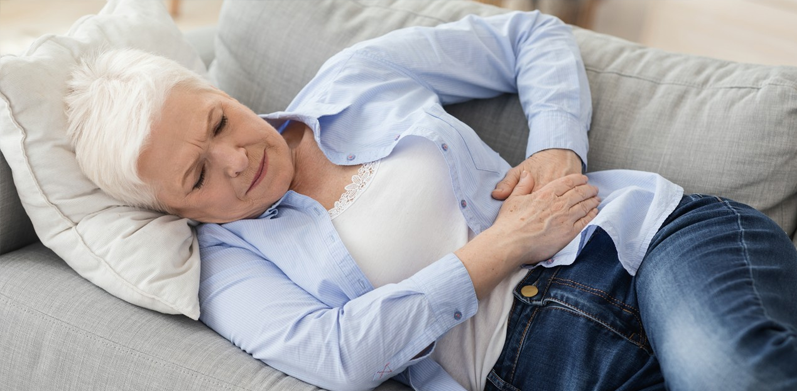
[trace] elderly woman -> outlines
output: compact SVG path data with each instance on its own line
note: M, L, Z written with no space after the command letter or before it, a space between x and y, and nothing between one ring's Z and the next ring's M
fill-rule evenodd
M682 189L655 174L620 170L582 175L591 109L585 71L569 28L554 18L534 12L464 20L437 27L402 30L354 46L331 58L284 112L260 116L172 61L131 50L106 52L76 70L69 97L70 135L83 170L106 192L128 203L197 220L202 254L201 321L256 358L304 381L332 389L369 389L392 377L418 389L796 389L797 375L797 252L779 226L748 206L714 196L682 195ZM527 160L513 169L479 139L474 131L445 112L442 105L516 91L531 124Z

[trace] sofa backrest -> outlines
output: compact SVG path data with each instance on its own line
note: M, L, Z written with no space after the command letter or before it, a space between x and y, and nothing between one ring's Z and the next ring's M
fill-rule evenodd
M747 203L769 215L792 237L797 227L797 98L797 68L744 64L661 51L574 27L592 90L593 112L587 170L592 171L619 168L654 171L692 192L715 194ZM272 0L264 1L225 1L219 21L215 61L209 72L220 88L261 114L283 109L329 56L348 46L402 27L420 25L431 26L460 18L471 13L485 16L509 11L469 1L359 0L315 1ZM525 118L515 96L503 96L488 100L467 102L445 108L474 128L487 143L513 165L522 160L528 131Z
M12 178L12 172L1 152L0 155L0 255L4 254L35 242L38 240L35 234L33 227L22 206Z
M585 30L575 30L584 61L592 92L593 112L589 159L590 170L625 168L656 172L684 187L686 192L715 194L746 203L770 216L793 238L797 227L797 98L797 68L738 63L690 55L665 52Z

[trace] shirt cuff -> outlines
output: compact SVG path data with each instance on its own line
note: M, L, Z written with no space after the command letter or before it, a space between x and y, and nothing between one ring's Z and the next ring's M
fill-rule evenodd
M465 267L455 254L450 253L412 276L411 280L415 283L420 291L424 293L437 320L430 331L437 338L455 326L463 322L474 315L479 307L472 281Z
M588 144L588 124L584 124L579 121L568 114L560 112L545 112L535 115L529 122L529 126L530 130L526 152L526 158L537 152L548 149L566 149L574 151L581 158L583 172L586 172Z

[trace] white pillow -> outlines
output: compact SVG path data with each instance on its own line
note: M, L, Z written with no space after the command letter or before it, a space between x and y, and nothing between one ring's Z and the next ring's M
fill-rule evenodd
M78 20L65 35L46 35L35 41L25 53L19 56L3 55L0 60L0 149L11 167L17 191L41 241L61 257L82 276L112 294L131 303L164 313L185 315L193 319L199 318L198 289L200 267L198 245L189 220L125 206L105 194L82 174L66 134L65 96L71 71L83 55L110 48L129 47L143 50L170 58L206 77L205 66L177 28L161 0L110 0L98 15L89 15Z

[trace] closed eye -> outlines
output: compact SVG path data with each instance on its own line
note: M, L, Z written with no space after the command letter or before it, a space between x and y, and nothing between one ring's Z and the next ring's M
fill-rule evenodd
M214 131L214 135L217 135L226 127L227 123L227 117L224 115L222 115L221 119L216 127Z
M201 170L200 175L198 179L193 188L194 190L199 189L203 186L204 182L205 174L205 170L204 165L203 168Z
M223 114L221 118L214 130L214 137L223 131L227 124L227 117ZM193 188L194 190L201 189L204 183L205 175L205 167L203 166L201 170L200 175L198 179Z

